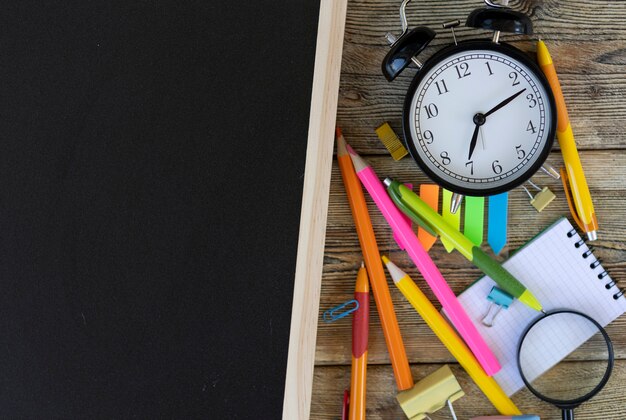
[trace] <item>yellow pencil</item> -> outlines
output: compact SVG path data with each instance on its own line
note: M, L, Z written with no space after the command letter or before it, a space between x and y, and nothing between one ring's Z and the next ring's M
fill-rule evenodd
M544 42L539 40L537 44L537 56L538 62L549 83L555 98L557 114L557 136L564 160L566 171L562 178L569 207L573 217L581 229L586 232L590 241L597 239L598 225L593 205L573 134L566 106L560 85L552 59ZM568 192L567 183L569 179L571 190L571 201Z
M500 413L504 415L521 415L520 411L493 378L487 375L469 349L457 334L409 276L386 257L381 256L395 284L402 293L441 341Z

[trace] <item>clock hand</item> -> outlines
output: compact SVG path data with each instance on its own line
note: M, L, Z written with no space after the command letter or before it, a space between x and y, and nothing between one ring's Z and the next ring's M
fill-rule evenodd
M482 124L479 124L477 121L475 127L473 134L470 145L468 160L471 159L474 150L476 145L479 131Z
M487 149L486 148L484 136L484 129L481 128L479 131L479 133L481 140L483 150Z
M492 114L498 110L505 106L512 101L526 90L526 87L501 102L486 113L478 113L472 118L476 126L471 140L468 161L471 157L475 148L479 131L481 126L486 122L486 117Z
M526 90L526 87L518 92L501 102L493 108L484 114L484 118L492 114L506 105L512 101L518 96Z

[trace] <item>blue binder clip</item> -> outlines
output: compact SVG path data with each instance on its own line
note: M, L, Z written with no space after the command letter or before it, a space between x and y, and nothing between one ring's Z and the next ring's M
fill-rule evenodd
M334 322L354 312L359 309L359 304L356 299L352 299L341 304L324 312L323 316L323 320L328 323ZM342 312L341 312L345 307L349 307ZM352 307L348 306L353 305Z
M510 306L514 299L511 295L496 286L493 286L487 298L491 302L489 306L488 312L482 320L482 324L488 327L492 327L494 325L495 319L498 314L502 309L502 308L506 309Z

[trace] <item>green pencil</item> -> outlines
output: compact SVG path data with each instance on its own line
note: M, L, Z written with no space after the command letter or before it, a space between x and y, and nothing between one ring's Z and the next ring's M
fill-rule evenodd
M431 208L418 196L405 186L388 178L384 181L389 195L399 209L416 223L425 228L447 239L461 254L492 279L504 290L531 308L542 312L542 306L535 296L497 261L489 256L460 232L451 226L436 212Z

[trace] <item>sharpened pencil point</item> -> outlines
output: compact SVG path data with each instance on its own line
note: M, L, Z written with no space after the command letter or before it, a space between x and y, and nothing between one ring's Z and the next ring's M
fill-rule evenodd
M357 173L361 172L361 171L370 166L357 152L352 149L350 145L346 143L346 147L348 151L354 167Z
M404 271L403 271L395 264L391 261L385 256L381 254L381 257L394 283L398 283L401 279L407 275Z
M348 152L346 147L346 143L345 139L341 133L340 129L336 129L338 130L337 141L337 156L343 156L348 155Z

